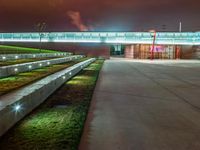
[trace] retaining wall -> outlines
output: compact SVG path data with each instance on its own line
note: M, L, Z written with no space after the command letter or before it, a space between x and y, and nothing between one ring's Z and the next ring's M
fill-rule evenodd
M87 66L96 60L95 58L91 58L91 59L85 61L77 64L73 66L51 75L34 83L30 85L12 92L1 97L0 98L0 136L1 136L9 129L26 115L43 102L44 102L47 97L48 97L63 84L73 76L75 75L85 67Z
M63 52L65 53L44 53L28 54L1 54L0 57L0 61L5 61L12 60L21 59L36 58L48 58L62 56L68 56L73 54L71 53Z
M58 58L54 59L46 60L39 61L26 63L21 64L13 65L8 66L0 67L0 78L7 77L9 76L18 74L18 73L30 71L36 69L43 67L52 65L57 64L59 64L74 60L82 58L84 56L78 55L74 55L76 56L70 56L62 58Z

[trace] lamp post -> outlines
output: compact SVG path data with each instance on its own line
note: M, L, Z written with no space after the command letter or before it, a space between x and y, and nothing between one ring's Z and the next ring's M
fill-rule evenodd
M179 25L179 32L182 32L182 22L180 22Z
M154 58L154 51L156 38L156 31L154 30L150 30L149 32L154 34L150 36L153 37L153 41L151 51L151 60L155 59Z
M40 44L39 49L41 53L42 45L42 35L43 37L42 30L43 32L46 28L46 24L44 21L43 23L39 23L36 25L37 29L39 32L39 40Z

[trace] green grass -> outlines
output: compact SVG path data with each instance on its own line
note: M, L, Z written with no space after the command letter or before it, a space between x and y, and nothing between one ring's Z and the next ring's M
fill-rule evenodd
M103 60L98 60L92 64L81 72L71 80L65 84L51 96L37 109L24 119L20 122L13 128L4 136L0 140L0 149L5 150L9 149L24 150L63 150L61 149L70 150L76 150L79 144L84 125L91 99L99 72L103 64ZM65 108L56 107L61 105L68 106Z
M26 53L55 53L60 51L51 50L43 49L41 51L38 49L34 48L30 48L22 47L14 46L0 45L0 54L16 54L21 53L19 54Z
M89 58L84 58L77 60L61 64L54 65L34 70L29 72L21 73L17 75L5 78L0 79L0 96L9 92L16 89L29 84L47 76L54 73L71 66L81 61L88 59Z

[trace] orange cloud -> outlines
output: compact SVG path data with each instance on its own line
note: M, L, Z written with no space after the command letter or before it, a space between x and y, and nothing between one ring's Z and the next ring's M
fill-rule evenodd
M83 23L80 13L81 12L73 11L69 11L67 12L68 18L69 16L72 21L71 23L77 27L80 31L88 31L92 28L90 27L89 27Z

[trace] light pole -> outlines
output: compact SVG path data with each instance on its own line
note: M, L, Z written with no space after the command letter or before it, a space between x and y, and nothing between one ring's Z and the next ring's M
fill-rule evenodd
M182 32L182 22L180 22L179 25L179 32Z
M150 30L149 32L154 34L150 36L153 37L153 41L151 51L151 60L155 59L154 58L154 51L156 38L156 30Z
M46 23L44 22L42 23L38 23L36 26L37 29L39 33L39 41L40 43L39 50L41 53L42 45L42 39L43 33L42 33L46 28Z

